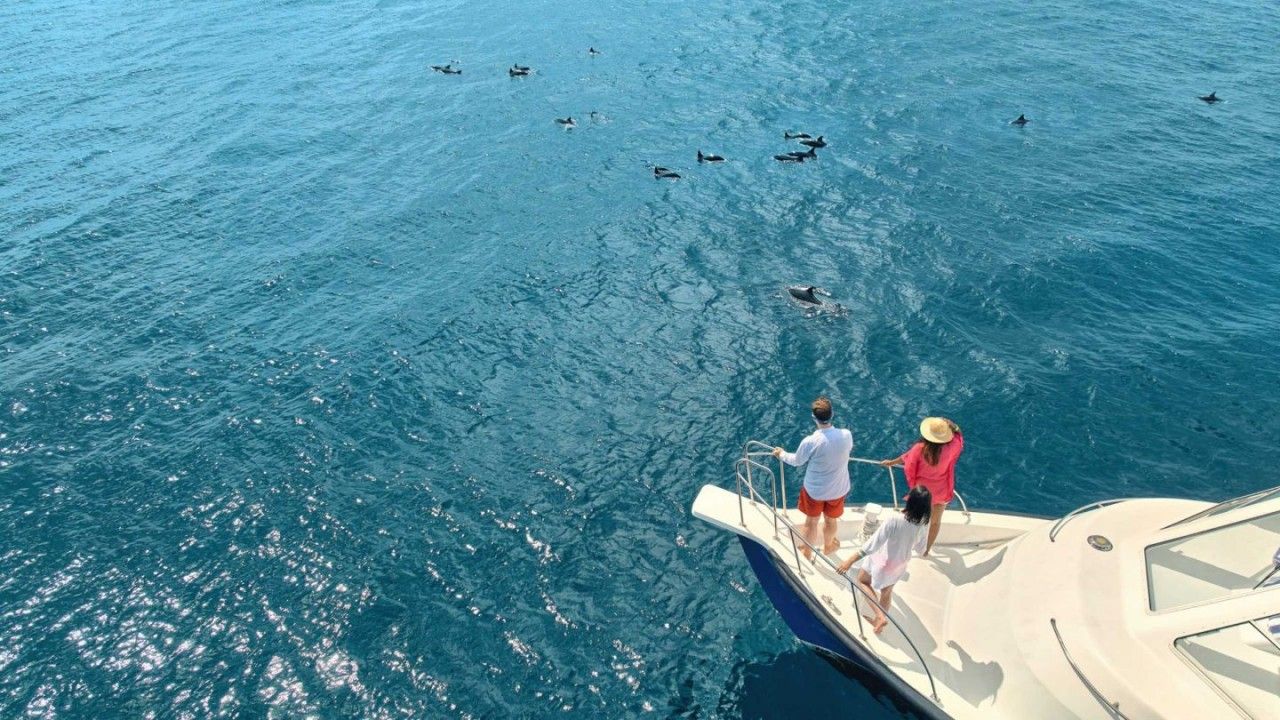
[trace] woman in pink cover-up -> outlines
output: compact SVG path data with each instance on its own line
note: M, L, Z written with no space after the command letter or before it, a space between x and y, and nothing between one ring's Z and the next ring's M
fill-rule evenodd
M938 535L945 506L954 498L955 478L955 465L964 448L964 439L959 426L950 420L942 417L926 417L920 424L920 439L900 457L882 461L881 466L902 465L909 489L924 486L931 492L932 506L927 544L924 555L928 556Z

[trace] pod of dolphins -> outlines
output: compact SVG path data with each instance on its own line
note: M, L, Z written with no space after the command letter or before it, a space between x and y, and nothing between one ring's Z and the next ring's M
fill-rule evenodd
M817 150L829 146L823 135L813 136L805 132L794 132L787 130L782 137L787 140L796 140L808 149L804 151L793 151L773 155L775 161L787 163L800 163L817 159ZM828 292L815 286L790 286L787 290L791 297L804 304L816 307L824 304L818 295L831 296ZM654 164L651 169L655 180L678 180L683 176L669 168ZM446 75L462 75L462 69L454 67L456 60L444 65L430 65L431 70ZM708 163L713 164L726 162L726 158L716 154L704 154L700 148L696 155L698 164ZM534 73L533 67L514 64L507 70L510 77L527 77ZM556 118L554 122L567 130L576 127L577 123L572 116ZM1221 102L1215 91L1196 98L1210 105ZM1021 128L1032 121L1022 114L1008 124ZM593 58L602 54L592 45L586 53ZM593 120L598 116L593 110L591 116Z

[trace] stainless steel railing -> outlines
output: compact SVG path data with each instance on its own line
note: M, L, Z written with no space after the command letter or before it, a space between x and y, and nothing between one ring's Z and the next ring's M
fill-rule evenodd
M1107 506L1126 501L1122 498L1094 502L1076 509L1056 521L1049 531L1049 538L1051 542L1056 542L1056 537L1064 526L1077 515Z
M780 528L785 528L790 537L797 574L802 577L804 570L798 548L800 542L810 549L811 565L820 559L839 577L849 584L860 638L866 641L859 600L864 595L866 600L877 604L877 599L846 575L840 573L835 563L801 535L799 530L785 515L785 484L782 506L779 506L777 491L779 476L785 481L784 462L778 461L779 473L775 474L772 469L753 458L772 454L772 447L754 440L744 445L744 456L735 461L734 466L739 498L740 522L745 527L745 507L742 500L748 499L760 506L766 505L764 496L756 490L755 480L758 475L766 475L771 492L767 507L774 523L774 539L780 541L778 534ZM923 656L903 627L885 610L885 616L907 643L924 671L930 687L930 697L937 703L941 704L937 694L935 681ZM768 452L764 450L751 451L752 447L768 448ZM742 491L744 484L747 490L746 496Z
M743 447L743 458L754 458L772 455L773 446L757 440L748 440ZM882 466L886 470L890 483L891 494L894 510L900 509L900 496L897 490L896 479L893 466ZM785 464L779 461L778 465L779 469L778 476L781 488L781 506L775 506L786 510L786 500L788 496L786 491ZM959 501L962 513L965 517L970 517L970 512L962 495L957 491L953 491L955 498ZM880 461L865 458L851 457L849 462L872 465L880 465Z
M896 477L893 470L893 466L881 466L885 468L889 476L894 509L900 509L900 496L898 493L896 485ZM959 492L952 490L955 497L960 503L962 512L965 517L970 517L970 512L964 499ZM881 465L880 461L864 458L851 457L849 462L866 464Z
M1050 623L1064 656L1071 668L1090 693L1106 710L1109 716L1114 720L1128 720L1119 710L1119 703L1108 700L1084 674L1075 662L1068 651L1058 629L1056 619L1051 618Z

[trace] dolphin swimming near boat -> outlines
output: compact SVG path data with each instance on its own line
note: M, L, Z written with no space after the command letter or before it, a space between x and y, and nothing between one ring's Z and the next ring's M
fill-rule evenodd
M784 139L810 139L813 137L809 134L804 132L796 133L792 133L789 131L784 131Z
M567 128L571 128L576 127L576 122L571 116L564 118L557 118L555 122Z
M681 177L679 174L664 167L659 166L655 166L653 171L654 179L680 179Z
M712 154L703 154L701 150L697 150L697 158L698 162L708 162L713 163L724 162L725 158L721 156Z
M1206 96L1199 96L1198 100L1199 99L1209 104L1213 104L1221 101L1221 99L1216 96L1216 91Z
M600 51L596 50L593 46L589 47L588 54L591 56L597 56L601 54Z
M817 155L816 148L812 148L807 151L793 151L786 153L786 156L797 159L797 160L802 162L808 159L816 159Z
M790 296L800 301L816 305L823 305L822 300L815 295L820 289L815 286L791 286L787 288Z
M510 76L515 77L519 77L528 76L532 71L531 67L526 66L514 65L508 71Z
M777 155L774 155L774 159L781 162L786 162L803 163L805 158L804 154L792 155L794 154L781 154Z
M1026 118L1024 114L1020 114L1018 118L1013 121L1009 124L1021 127L1026 125L1030 121Z
M444 65L431 65L431 70L438 72L445 74L456 75L463 73L461 69L456 69L452 67L452 63Z
M823 135L819 135L816 139L804 139L800 141L800 144L816 149L817 148L825 148L827 145Z

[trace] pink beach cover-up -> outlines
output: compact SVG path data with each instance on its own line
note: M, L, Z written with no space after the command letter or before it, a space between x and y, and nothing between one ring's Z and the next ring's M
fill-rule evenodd
M918 441L903 455L903 467L909 489L919 485L924 485L931 493L933 504L946 504L953 498L955 483L955 465L963 450L964 444L963 434L956 432L953 439L941 448L938 463L930 466L922 456L924 444Z

